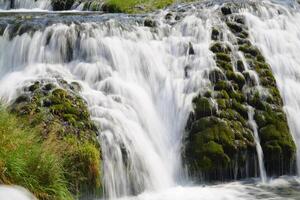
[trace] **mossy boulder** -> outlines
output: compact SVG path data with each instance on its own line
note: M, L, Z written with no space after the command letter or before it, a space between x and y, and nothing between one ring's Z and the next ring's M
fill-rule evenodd
M53 10L55 11L70 10L73 5L75 1L76 0L52 0L51 3Z
M100 182L101 178L101 162L100 147L97 138L98 132L97 128L90 117L86 102L79 96L73 83L68 83L63 80L58 80L56 84L39 81L25 87L23 92L10 107L11 112L20 118L28 121L30 126L39 130L40 136L46 141L50 140L52 145L55 144L61 148L60 155L63 161L62 166L66 171L65 176L70 192L75 195L79 195L85 193L97 193L102 190Z
M204 95L200 94L194 99L193 104L194 111L190 116L186 129L188 133L185 146L184 159L192 175L207 180L224 180L236 178L245 178L249 175L254 177L256 173L254 169L258 167L257 153L255 147L253 127L251 126L248 118L250 113L248 108L255 109L254 119L258 126L258 132L261 139L261 144L264 154L264 162L268 175L277 176L284 174L290 174L295 168L294 161L296 148L290 133L286 117L282 107L283 103L270 67L266 62L259 49L252 45L248 38L248 31L245 25L245 20L243 16L236 15L232 16L229 4L221 9L224 20L236 39L235 47L230 47L218 37L222 33L213 27L211 37L214 41L210 48L214 56L217 68L210 71L206 77L209 79L213 89L208 97ZM244 54L245 62L241 57L234 62L233 58L236 60L236 54L235 49ZM218 110L214 112L210 112L212 104L209 103L208 98ZM244 62L248 65L246 70ZM231 174L235 174L234 178Z

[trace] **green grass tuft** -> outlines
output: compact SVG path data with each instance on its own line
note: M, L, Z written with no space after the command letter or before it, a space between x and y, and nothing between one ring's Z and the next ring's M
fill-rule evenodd
M0 184L18 184L30 190L38 199L45 200L69 200L74 199L68 190L67 183L64 177L64 173L61 158L45 145L38 136L37 130L26 128L21 126L19 120L14 115L7 113L4 109L0 108Z

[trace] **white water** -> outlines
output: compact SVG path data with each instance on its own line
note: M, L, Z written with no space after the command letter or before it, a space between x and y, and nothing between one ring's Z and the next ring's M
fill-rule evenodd
M256 150L258 158L259 168L261 181L264 185L266 183L267 179L266 171L264 163L264 157L262 148L260 144L260 140L258 132L258 128L256 123L254 119L254 114L255 112L253 107L249 106L248 107L248 111L249 123L252 129L254 134L254 138L256 146Z
M14 0L14 8L12 9L37 9L50 10L51 8L51 0ZM0 0L0 10L3 9L5 10L10 9L10 0Z
M69 81L77 80L83 85L82 95L87 101L93 118L99 126L101 144L104 163L104 183L107 196L114 197L138 193L145 190L156 191L175 186L182 177L181 160L180 156L183 133L191 107L191 100L197 93L199 89L208 85L208 81L203 78L205 70L214 66L213 54L209 51L210 37L210 27L207 21L192 16L187 18L179 25L172 29L164 24L159 33L152 33L149 28L133 26L128 31L120 29L118 24L112 20L105 25L88 24L82 24L82 31L78 33L75 25L70 26L59 24L47 28L42 32L35 32L33 36L26 34L15 37L12 41L8 40L7 32L0 39L0 49L7 49L0 56L0 66L1 72L4 76L0 84L0 94L8 103L15 98L17 89L36 79L52 79L56 76L60 76ZM67 42L72 45L77 44L78 48L74 48L74 60L70 63L63 62L67 55ZM187 56L187 48L190 41L194 44L195 56ZM190 78L185 78L185 68L188 64L190 68ZM166 37L163 31L171 32L170 37ZM49 43L45 45L51 32L52 36ZM17 72L7 73L12 70Z
M266 58L272 69L284 102L284 108L287 114L290 129L293 135L297 148L297 157L298 175L300 172L300 125L299 121L300 117L300 58L299 54L300 50L300 13L297 11L291 11L283 6L271 5L267 8L261 7L258 11L258 17L248 12L245 12L248 24L250 28L251 40L261 49L263 54Z
M35 200L37 199L26 190L20 187L6 186L4 186L0 185L0 196L1 200Z
M55 24L42 31L38 31L31 35L27 33L9 40L8 31L0 39L0 78L0 96L8 103L14 100L24 85L28 85L38 79L45 79L51 82L55 82L58 75L68 81L78 81L83 87L82 95L87 101L92 116L99 127L101 144L104 163L104 183L106 196L110 198L122 197L121 199L169 200L184 199L190 200L203 199L254 199L253 189L239 183L206 187L184 187L178 186L185 183L180 155L183 135L186 121L191 110L191 100L200 90L210 86L205 76L205 71L215 67L213 56L209 49L211 43L210 32L213 24L220 23L214 7L197 12L188 16L181 22L173 27L163 23L156 33L147 28L134 25L126 25L120 26L116 20L110 20L104 24L83 23L78 31L78 25L73 24L69 26L61 24ZM298 42L287 45L283 51L286 55L281 62L291 62L288 69L293 71L287 74L283 67L273 61L274 49L282 53L280 48L285 45L288 39L285 35L291 35L294 41L299 41L300 36L298 15L271 20L273 24L268 24L268 20L273 15L258 18L249 12L243 11L251 28L252 40L256 42L266 56L273 69L285 102L290 125L296 141L300 141L297 137L297 124L298 114L290 114L295 111L295 104L299 107L297 99L300 93L296 93L298 85L292 90L287 88L292 84L283 84L288 77L294 78L300 63L296 54L300 47ZM262 30L273 26L281 31L271 33L282 35L281 41L273 41L269 44L268 39L273 38L268 35L262 39L260 34L271 34ZM70 62L66 62L68 51L68 45L72 47L74 59ZM187 48L190 41L193 45L196 54L189 57ZM260 159L261 179L265 180L262 158L258 150ZM284 25L291 24L288 30L276 23L282 20ZM188 64L191 67L187 77L185 77L185 68ZM261 12L275 14L260 6ZM133 197L127 197L136 193L140 195ZM279 69L276 73L276 65ZM293 103L287 103L293 99ZM290 96L286 95L289 90Z

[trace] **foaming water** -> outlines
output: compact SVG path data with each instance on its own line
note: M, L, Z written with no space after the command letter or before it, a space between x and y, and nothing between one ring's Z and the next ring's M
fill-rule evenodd
M76 22L59 22L29 31L15 34L9 25L0 37L0 78L0 96L8 105L22 92L22 88L37 80L55 82L61 78L69 82L77 81L82 87L81 96L86 100L92 117L99 129L103 160L103 181L106 197L110 198L151 200L202 199L286 199L286 197L271 190L277 186L255 182L250 184L245 182L202 187L183 187L187 182L187 177L181 161L182 144L187 119L192 109L192 100L194 96L212 87L206 73L216 67L212 52L209 50L211 43L211 30L214 25L221 26L225 42L234 47L234 43L225 24L216 11L217 6L192 10L178 22L167 23L164 18L167 11L157 14L158 28L142 27L138 21L130 21L127 16L116 17L108 14L108 20L93 22L81 22L74 17ZM241 12L246 16L253 42L262 49L273 69L283 97L291 128L297 145L300 145L300 127L297 123L300 93L298 89L299 59L300 17L298 13L291 13L287 8L269 3L271 7L259 4L258 10L241 9ZM261 179L265 182L266 178L263 163L263 157L258 137L256 137ZM254 78L256 87L260 87L256 72L247 69L247 60L235 49L237 57L242 60L246 68ZM189 54L190 42L195 54ZM251 122L254 113L249 113ZM251 128L256 129L254 122ZM275 9L280 7L280 13Z
M52 8L51 5L51 0L0 0L0 10L3 9L3 10L14 9L36 9L49 10Z
M254 107L249 106L248 108L249 112L248 110L249 123L252 129L253 129L255 144L256 142L256 149L258 158L259 166L260 176L262 183L266 183L267 179L266 171L264 163L264 157L261 145L260 144L260 140L258 132L258 128L256 123L254 119L254 116L255 112L253 108Z
M159 32L154 32L150 28L133 25L127 25L123 28L116 20L109 21L104 24L84 23L79 26L74 24L68 25L58 24L48 27L42 31L37 31L32 35L26 33L10 40L8 31L0 38L0 49L7 49L0 57L1 73L3 77L0 88L1 96L8 102L14 99L21 87L37 79L46 79L53 82L58 75L68 81L77 81L81 83L83 90L81 94L87 101L93 120L99 125L100 139L104 164L104 175L103 179L107 196L114 197L139 193L145 190L159 190L174 186L183 177L181 160L180 156L183 133L191 107L192 98L196 95L200 88L208 87L208 80L204 78L205 70L214 66L213 54L209 51L210 37L210 28L205 20L191 16L182 21L182 23L173 28L163 24ZM194 44L195 55L188 55L189 41ZM189 65L189 73L185 70Z
M287 114L289 125L297 147L297 157L298 175L300 172L300 124L298 121L300 118L300 58L299 54L300 50L300 14L298 10L291 10L281 6L272 5L268 7L262 7L257 10L258 14L254 15L252 13L246 12L245 13L250 30L250 36L252 41L261 49L263 54L266 58L272 69L284 102L284 108Z
M36 198L26 190L20 187L7 186L1 185L0 186L0 195L1 199L8 200L36 200Z

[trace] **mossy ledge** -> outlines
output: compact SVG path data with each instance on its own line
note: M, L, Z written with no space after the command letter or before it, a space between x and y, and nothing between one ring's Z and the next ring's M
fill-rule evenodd
M221 40L222 34L219 27L213 27L211 37L214 42L210 49L214 54L217 67L206 74L211 83L212 89L207 91L201 92L193 101L194 110L190 115L186 128L187 134L185 149L183 157L192 176L197 177L201 180L220 181L244 178L258 176L258 163L252 127L250 127L248 116L249 106L255 110L254 119L257 123L259 136L264 155L264 162L268 176L277 176L295 173L295 156L296 148L289 129L287 119L282 107L283 103L270 67L266 62L260 51L248 41L248 32L243 16L233 13L232 5L228 4L220 9L220 14L228 28L236 39L236 43L234 49L238 49L244 56L246 64L240 59L226 43ZM257 74L259 79L258 84L253 73ZM246 70L245 64L250 67Z
M28 134L20 137L25 139L23 140L11 141L16 147L11 150L12 158L20 159L24 164L22 171L22 177L20 177L14 172L12 160L7 159L1 154L10 151L5 146L0 148L0 170L0 183L7 184L15 184L23 186L31 191L41 200L58 200L73 199L87 195L97 196L101 195L101 157L99 144L97 140L97 128L91 120L84 100L77 94L81 86L77 83L69 83L59 78L58 84L48 83L44 81L38 81L24 88L22 93L8 109L13 122L20 121L15 131L17 135ZM33 151L33 155L24 153L18 149L26 147L29 152ZM0 132L3 137L8 134L4 130ZM27 154L23 159L21 154ZM30 144L22 147L23 144ZM31 159L36 159L32 163ZM44 153L47 158L43 157ZM41 173L45 170L45 174Z

